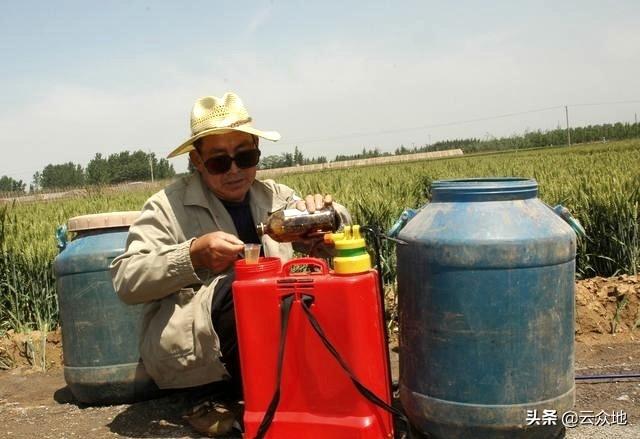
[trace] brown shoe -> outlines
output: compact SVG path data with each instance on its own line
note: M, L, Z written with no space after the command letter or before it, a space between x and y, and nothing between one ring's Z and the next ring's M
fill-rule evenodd
M195 430L202 434L212 437L220 437L229 435L235 430L240 432L240 426L236 419L241 416L241 408L238 403L228 402L214 402L208 401L195 406L187 415L183 416Z

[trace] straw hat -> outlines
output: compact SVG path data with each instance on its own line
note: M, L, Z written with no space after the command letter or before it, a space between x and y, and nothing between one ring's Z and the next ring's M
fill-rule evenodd
M278 141L281 137L277 131L261 131L251 126L252 119L240 99L235 93L228 92L221 98L214 96L208 96L198 99L194 105L191 114L191 130L192 136L168 155L168 159L187 152L194 149L193 142L200 138L210 135L223 134L232 131L241 131L273 141Z

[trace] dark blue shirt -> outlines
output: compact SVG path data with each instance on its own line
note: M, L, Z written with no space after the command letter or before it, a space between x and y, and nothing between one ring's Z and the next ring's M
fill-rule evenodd
M244 200L240 202L235 202L220 200L231 217L236 229L238 233L238 238L245 243L253 243L260 244L261 242L258 236L254 220L252 217L249 201L250 195L248 192Z

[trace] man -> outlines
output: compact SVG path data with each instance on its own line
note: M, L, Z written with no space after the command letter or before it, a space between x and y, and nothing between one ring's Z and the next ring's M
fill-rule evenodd
M160 388L189 388L217 382L228 383L229 397L240 398L241 385L231 286L233 278L233 264L243 250L243 243L262 243L264 256L277 256L284 260L291 258L293 253L292 244L276 242L267 236L259 238L254 224L264 221L270 212L293 207L312 212L331 203L331 197L307 196L303 202L292 189L269 180L261 181L255 179L260 154L258 138L279 141L280 135L273 131L261 131L251 126L251 118L237 95L227 92L222 98L211 96L197 100L191 114L191 137L168 155L172 157L188 152L197 172L174 183L147 200L139 217L130 229L125 253L115 259L111 266L115 289L122 300L130 304L145 303L140 352L145 368ZM188 418L195 428L207 434L226 434L234 418L226 407L215 406L212 410L196 413ZM342 206L334 205L345 221L350 222L349 215Z

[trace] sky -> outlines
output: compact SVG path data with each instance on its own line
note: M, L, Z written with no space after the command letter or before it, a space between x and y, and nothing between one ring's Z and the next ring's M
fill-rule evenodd
M582 1L320 1L110 1L0 1L0 174L31 183L33 174L51 163L75 162L85 166L98 152L105 156L115 152L142 149L163 157L189 137L189 114L196 98L235 91L249 110L257 128L281 132L281 142L261 142L263 155L286 153L298 146L306 157L357 153L364 147L391 151L402 145L410 147L452 138L503 136L565 125L564 105L568 105L571 126L620 121L633 122L640 109L640 2L636 0ZM178 172L187 168L185 156L170 160Z

